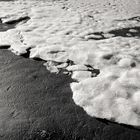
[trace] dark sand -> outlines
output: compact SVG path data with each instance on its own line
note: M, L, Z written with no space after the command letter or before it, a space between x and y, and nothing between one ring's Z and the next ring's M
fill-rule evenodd
M0 140L140 140L140 130L127 126L109 122L109 121L93 118L87 115L83 110L83 109L75 105L72 99L72 94L69 83L73 81L71 78L65 75L60 74L58 75L49 73L42 64L44 62L29 59L20 56L16 56L8 50L1 49L0 52L0 117Z

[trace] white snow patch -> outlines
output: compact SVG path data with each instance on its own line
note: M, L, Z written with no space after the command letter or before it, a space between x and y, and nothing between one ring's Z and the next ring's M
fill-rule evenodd
M66 69L69 71L87 71L88 70L86 66L82 65L71 65L73 66L68 66Z
M134 69L127 70L123 70L120 68L115 68L117 67L111 68L109 66L109 68L102 72L98 77L94 78L88 78L78 83L72 83L71 86L73 93L73 99L77 105L82 106L87 113L92 116L95 116L101 118L112 119L116 121L116 122L139 126L140 124L139 112L140 112L139 104L140 90L140 86L139 82L140 76L140 70L136 68ZM117 69L115 70L113 72L113 69Z
M82 81L83 80L91 77L92 73L89 71L74 71L72 75L72 79L74 79L78 81Z
M27 45L22 42L23 40L22 35L21 37L20 31L13 29L9 30L8 31L3 33L1 31L0 36L1 34L0 39L0 46L5 46L9 45L10 47L9 49L17 55L25 54L27 52L26 49L29 48Z

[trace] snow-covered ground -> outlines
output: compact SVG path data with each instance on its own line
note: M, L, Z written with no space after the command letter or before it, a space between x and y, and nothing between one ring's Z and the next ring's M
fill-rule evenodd
M0 18L2 21L1 25L13 24L12 22L22 21L15 25L15 28L0 33L0 47L10 46L9 50L13 52L17 55L21 55L27 53L27 49L30 53L30 58L40 58L46 61L44 64L49 71L58 73L61 70L68 74L72 74L72 78L78 81L71 84L71 88L73 92L73 99L76 104L80 106L91 116L93 116L131 125L140 126L140 86L139 82L140 78L140 4L139 0L109 0L105 1L101 0L90 0L86 1L82 0L54 1L39 1L19 0L21 1L0 2ZM24 19L28 19L25 23Z

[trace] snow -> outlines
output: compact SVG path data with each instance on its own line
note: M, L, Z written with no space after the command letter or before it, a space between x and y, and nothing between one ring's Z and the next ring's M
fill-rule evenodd
M78 81L80 81L91 77L92 73L88 71L74 71L72 75L72 78Z
M58 73L62 68L66 74L70 74L73 79L77 81L71 84L71 88L73 92L73 99L76 104L80 106L91 116L108 119L119 123L123 123L133 125L140 125L140 114L139 116L140 108L140 86L139 82L140 76L140 42L138 33L140 29L139 14L139 3L133 3L135 9L130 7L129 0L125 1L126 5L120 1L112 6L113 2L110 4L107 2L92 0L82 2L78 0L77 1L73 0L65 2L61 1L56 2L36 1L24 1L20 1L0 2L0 17L5 24L8 22L16 20L17 21L22 17L31 17L28 21L19 23L15 25L15 28L4 32L0 32L0 46L10 46L9 50L10 50L17 55L21 55L27 53L27 49L29 49L30 54L29 58L39 58L46 61L43 65L51 72Z
M140 89L139 81L140 75L139 69L129 70L126 73L125 69L124 71L118 69L112 72L113 67L110 71L106 71L101 73L98 77L94 78L88 78L78 83L72 83L71 86L73 93L73 99L77 105L82 106L87 113L92 116L95 116L101 118L105 118L111 120L115 120L116 122L129 124L132 125L140 125L139 113L140 111L138 100L139 100L139 87ZM136 111L137 108L137 113Z

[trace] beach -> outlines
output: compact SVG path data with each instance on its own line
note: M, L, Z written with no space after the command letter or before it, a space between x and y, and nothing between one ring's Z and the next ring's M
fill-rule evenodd
M0 49L0 90L0 97L1 101L0 104L1 108L0 119L1 120L0 127L0 139L3 140L47 140L45 139L54 140L74 140L76 139L81 140L85 139L86 140L98 139L105 140L111 140L118 139L122 140L126 139L130 140L132 139L139 140L140 134L140 130L130 126L125 125L121 125L109 121L88 116L84 110L76 105L75 104L72 99L72 92L70 86L70 84L73 80L68 76L61 74L52 74L46 70L41 61L31 60L30 59L15 55L9 51L5 49Z
M0 140L79 140L112 140L117 139L122 140L126 139L131 140L138 140L140 136L139 130L140 122L139 114L140 88L139 80L140 76L139 50L140 40L140 13L139 9L140 5L138 1L133 2L120 0L116 1L108 1L104 2L91 0L85 2L72 0L70 1L24 1L0 1L0 65L0 100Z

